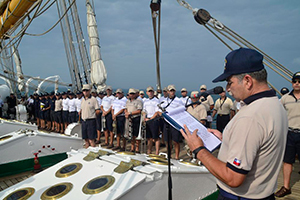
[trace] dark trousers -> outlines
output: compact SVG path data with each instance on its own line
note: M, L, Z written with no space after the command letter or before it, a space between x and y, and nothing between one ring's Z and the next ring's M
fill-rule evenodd
M222 133L224 129L230 120L230 115L219 115L218 113L216 122L217 130L218 130Z

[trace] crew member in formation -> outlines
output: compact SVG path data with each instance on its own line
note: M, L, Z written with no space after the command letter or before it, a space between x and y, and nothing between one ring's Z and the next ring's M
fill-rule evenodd
M225 127L232 118L234 115L234 109L232 100L226 96L226 93L224 89L223 88L223 92L219 94L220 96L220 98L216 100L212 116L214 119L214 117L217 113L217 121L216 119L217 130L218 130L222 133Z
M37 122L37 126L39 127L41 126L40 121L40 114L39 116L40 106L39 97L37 93L35 93L34 96L34 116Z
M112 132L113 131L112 126L112 116L111 112L112 108L112 102L113 102L115 98L112 94L112 88L111 86L107 86L106 88L106 92L107 94L102 100L101 108L102 112L102 117L105 117L105 129L104 127L105 143L101 146L108 146L109 144L109 136Z
M168 91L167 87L164 87L163 90L163 97L162 95L159 99L159 104L163 107L165 107L167 104L168 95ZM160 146L163 147L165 147L164 134L163 136L164 124L164 118L163 120L162 116L159 120L160 134L161 138L161 142ZM160 115L161 116L161 112Z
M55 115L55 120L56 128L56 132L64 133L63 132L63 128L62 111L62 100L61 95L60 93L56 93L55 98L56 96L55 107L55 111L54 109Z
M147 148L147 154L151 154L152 153L153 141L154 140L156 150L155 153L157 156L159 153L160 144L159 135L159 107L158 109L159 100L155 97L154 96L154 88L150 86L147 89L147 94L149 98L144 100L143 109L144 120L146 123L146 128Z
M83 98L83 96L82 92L78 91L76 94L75 104L76 106L76 112L77 110L76 115L76 121L79 121L79 114L81 107L81 102Z
M47 126L45 128L48 130L50 130L51 126L50 115L50 109L51 107L50 102L50 98L48 93L46 93L45 96L45 105L43 110L44 114L44 119L47 124Z
M166 121L164 127L164 133L163 131L165 141L168 141L168 135L169 133L172 141L173 141L175 148L175 159L179 160L180 144L179 142L183 139L182 138L181 133L172 126L170 126ZM176 89L174 85L169 85L168 88L168 92L167 105L165 105L164 109L166 109L166 111L171 111L179 107L180 106L185 106L181 100L175 95L176 91Z
M192 103L190 97L189 99L188 93L186 88L182 88L181 91L181 93L182 97L181 95L180 99L184 104L186 106Z
M206 124L207 118L207 114L206 107L199 101L200 97L199 96L198 97L199 93L198 91L193 91L190 96L192 103L193 104L189 104L191 105L187 107L187 112L188 112L193 116L200 122L205 126Z
M56 99L53 91L52 93L51 91L50 96L49 102L50 104L50 114L51 128L52 126L51 130L54 131L55 131L55 103Z
M121 89L117 89L116 92L116 96L117 98L113 101L112 106L112 118L114 122L116 125L117 142L117 146L115 147L112 146L114 146L113 143L114 136L112 133L110 136L110 147L114 147L111 149L114 150L118 150L125 151L126 145L126 139L122 136L124 135L125 115L125 110L127 99L124 95L123 90ZM123 142L123 147L121 147L121 137Z
M100 111L100 115L98 115L96 116L97 132L97 138L95 143L98 144L102 143L101 142L100 140L102 128L102 113L103 115L101 108ZM102 99L103 99L105 95L104 96L104 92L100 91L98 94L98 97L97 95L96 99L99 105L100 108L102 103Z
M201 103L206 107L207 113L207 118L206 127L211 128L211 123L213 120L212 116L211 115L211 111L214 107L214 101L211 95L208 95L206 98L202 97L200 99ZM207 89L206 85L201 85L200 88L200 93L206 92L207 90Z
M96 115L100 114L99 107L98 103L95 97L91 96L90 91L91 90L90 85L86 84L84 84L82 90L83 88L83 93L84 97L81 103L81 107L80 114L82 121L82 137L85 141L85 148L87 148L90 146L95 147L95 140L97 136L96 125Z
M69 107L68 103L69 99L67 93L63 93L62 96L62 104L63 108L62 117L64 126L63 127L63 132L66 129L69 123L68 124Z
M145 94L143 90L142 90L140 91L139 92L139 97L144 101L146 99Z
M68 122L71 123L77 122L76 115L77 111L76 110L76 103L75 94L71 92L72 93L69 93L68 109L69 113L68 114Z
M131 151L134 152L140 153L140 149L139 151L140 145L140 140L136 140L137 135L138 137L140 122L141 116L141 112L143 108L143 105L142 100L137 99L138 97L138 93L136 89L130 88L129 91L129 98L126 103L125 112L125 116L127 119L131 118L132 122L132 130L131 147Z
M40 128L45 129L45 122L44 113L43 111L45 106L45 102L44 95L41 94L39 97L39 108L40 124Z

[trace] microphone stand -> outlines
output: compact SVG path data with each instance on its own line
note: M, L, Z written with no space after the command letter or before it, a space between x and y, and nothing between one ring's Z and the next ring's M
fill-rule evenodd
M170 130L170 126L164 119L164 122L166 126L167 137L168 137L167 143L167 147L168 163L168 200L172 200L172 185L171 168L171 143L172 145L171 138ZM163 102L157 105L162 111L163 112L167 111L166 110L165 108L162 108L161 104L163 103ZM162 116L163 118L163 115Z

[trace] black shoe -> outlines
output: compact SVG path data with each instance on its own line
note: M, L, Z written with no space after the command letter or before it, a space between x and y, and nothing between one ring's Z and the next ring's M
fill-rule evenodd
M100 144L102 142L100 140L96 140L95 143L96 144Z
M125 148L120 148L120 151L125 151Z
M113 143L112 145L108 145L107 147L108 149L112 149L114 147Z
M106 143L104 143L100 145L102 146L105 147L103 146L108 146L110 144Z
M281 189L277 191L274 195L277 197L283 197L287 195L291 194L291 189L288 189L283 186L280 188Z
M113 151L118 150L120 149L121 151L121 147L119 146L115 146L117 147L113 147L112 150L115 150ZM125 149L124 148L124 150L125 150Z

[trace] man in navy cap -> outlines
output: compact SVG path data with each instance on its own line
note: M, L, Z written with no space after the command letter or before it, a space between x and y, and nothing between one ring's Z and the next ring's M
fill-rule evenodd
M297 154L300 158L300 115L299 117L300 109L300 72L296 72L292 78L292 84L293 90L281 97L281 102L287 112L288 120L288 124L289 126L287 134L287 139L285 152L283 160L283 179L284 177L283 186L275 194L276 197L283 197L291 193L291 188L290 184L291 174L293 169L293 165L295 162L295 158Z
M232 96L241 103L241 109L226 126L222 136L219 131L211 129L207 129L220 138L222 142L218 157L217 159L206 149L203 142L196 134L197 130L191 134L185 125L185 132L181 130L182 135L186 139L189 146L193 153L194 158L199 159L205 166L217 179L217 183L220 193L218 199L258 199L271 200L275 199L274 192L276 188L277 180L284 152L286 139L286 132L288 127L286 114L276 95L275 91L269 89L267 82L267 74L263 64L263 56L258 52L251 49L241 48L231 52L226 56L224 73L212 81L214 82L227 81L227 91L232 93Z

